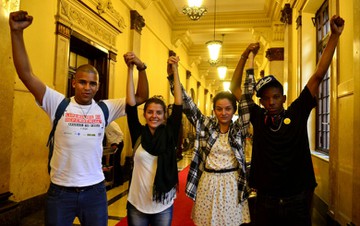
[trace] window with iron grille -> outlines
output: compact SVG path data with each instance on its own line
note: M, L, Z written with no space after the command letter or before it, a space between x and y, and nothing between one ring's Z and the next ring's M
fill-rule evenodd
M316 131L317 129L316 138L316 150L327 153L329 152L330 136L330 71L328 70L319 88L318 99L318 104L316 112ZM328 10L328 1L325 1L316 14L315 25L317 29L317 60L319 60L327 43L330 32L330 22Z

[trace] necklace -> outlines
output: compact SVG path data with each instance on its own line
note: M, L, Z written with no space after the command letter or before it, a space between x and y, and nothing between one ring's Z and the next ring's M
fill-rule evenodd
M279 124L278 128L274 129L270 126L269 127L272 132L276 132L279 131L282 125L283 121L283 119L281 119Z
M92 103L89 108L86 113L85 113L83 108L79 105L79 107L81 110L83 114L83 118L86 119L88 114L90 111L92 107Z
M265 116L264 121L265 125L267 125L272 132L276 132L279 131L282 125L285 115L285 110L283 109L279 114L275 115L268 115L266 110L265 114L264 112Z

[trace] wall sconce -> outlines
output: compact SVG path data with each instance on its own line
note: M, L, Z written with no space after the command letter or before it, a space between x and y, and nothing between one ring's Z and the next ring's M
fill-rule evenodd
M207 13L207 12L206 8L202 7L202 0L188 0L188 6L183 8L182 13L183 11L183 14L187 15L191 20L196 21L200 19L203 15Z

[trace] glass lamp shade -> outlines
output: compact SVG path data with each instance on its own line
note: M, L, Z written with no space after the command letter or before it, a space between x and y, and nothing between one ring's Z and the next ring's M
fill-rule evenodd
M227 67L225 66L220 66L218 67L217 68L218 74L220 79L222 80L225 79L227 71Z
M209 60L210 64L215 64L219 61L218 60L220 49L222 45L222 41L216 40L212 40L214 41L208 41L206 44L209 51L210 58Z
M223 87L225 91L229 91L230 86L230 82L226 81L228 82L223 82Z

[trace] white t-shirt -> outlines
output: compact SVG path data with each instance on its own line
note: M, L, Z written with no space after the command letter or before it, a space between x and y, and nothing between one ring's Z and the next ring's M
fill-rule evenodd
M141 212L148 214L153 214L161 212L165 210L173 204L174 200L173 198L170 202L166 204L160 203L152 200L153 194L153 189L157 166L157 156L153 156L143 149L141 143L135 153L134 162L138 162L134 166L132 178L128 196L128 200L135 208Z
M51 168L50 177L52 182L58 185L70 187L81 187L96 184L104 180L104 176L101 162L103 150L102 143L104 135L105 125L105 121L103 113L97 103L93 100L91 105L78 105L72 96L71 101L58 123L54 137L54 149L50 164ZM53 122L56 110L61 101L64 99L64 95L48 87L47 86L41 108L45 111ZM119 99L104 100L109 110L109 114L108 123L121 116L125 116L125 98Z

